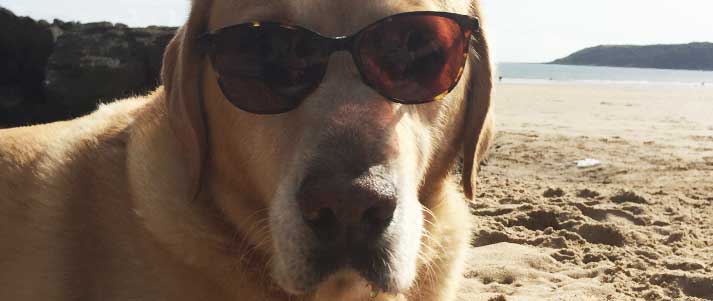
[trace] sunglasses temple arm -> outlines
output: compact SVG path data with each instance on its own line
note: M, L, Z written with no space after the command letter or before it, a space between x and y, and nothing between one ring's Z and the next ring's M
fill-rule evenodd
M197 41L197 48L200 54L203 55L207 54L213 47L214 34L210 33L205 33L198 36Z
M470 17L469 20L470 26L474 33L479 33L481 30L480 24L480 20L478 18L474 17Z

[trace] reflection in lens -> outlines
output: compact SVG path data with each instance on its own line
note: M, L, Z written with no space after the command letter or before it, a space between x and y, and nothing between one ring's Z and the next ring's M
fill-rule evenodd
M327 58L321 38L306 30L283 27L275 24L266 24L258 27L250 26L239 26L220 33L216 39L216 45L213 57L213 64L219 76L219 81L226 98L238 107L246 111L256 113L278 113L285 112L294 108L317 87L323 76L326 68Z
M437 16L412 15L395 17L375 25L363 32L358 42L358 53L363 73L370 84L388 96L409 103L418 103L430 101L447 91L456 83L465 62L464 53L467 41L463 36L460 24L448 18Z

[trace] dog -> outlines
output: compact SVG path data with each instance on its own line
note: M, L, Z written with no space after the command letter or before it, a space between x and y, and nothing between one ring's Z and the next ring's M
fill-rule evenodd
M332 54L322 82L293 112L265 116L246 112L231 105L216 80L214 67L198 45L200 36L223 27L258 20L279 21L312 29L326 36L347 36L384 17L411 11L443 11L483 18L478 3L466 0L354 1L192 0L190 16L165 50L161 87L150 94L99 106L96 112L74 120L0 131L0 300L455 300L471 235L471 217L467 203L474 195L478 164L492 142L492 70L485 30L475 31L460 82L442 101L410 105L389 102L361 80L352 60L344 53ZM352 217L366 216L368 210L387 211L379 220L385 222L369 247L330 249L321 245L308 225L298 199L318 200L317 209L339 207L341 213L326 223L326 231ZM462 175L453 172L461 155L464 161ZM356 229L340 242L364 234Z

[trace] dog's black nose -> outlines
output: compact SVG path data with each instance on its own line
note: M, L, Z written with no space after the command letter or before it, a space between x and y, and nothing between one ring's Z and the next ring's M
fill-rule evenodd
M341 175L323 175L306 177L297 195L297 199L305 222L313 231L315 235L321 243L345 245L346 246L367 244L378 239L391 222L397 203L395 186L389 180L376 176L356 178L356 179Z

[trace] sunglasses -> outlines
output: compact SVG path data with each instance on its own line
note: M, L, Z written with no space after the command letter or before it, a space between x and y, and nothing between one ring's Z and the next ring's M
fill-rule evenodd
M472 35L479 30L478 18L453 13L424 11L397 14L373 23L352 36L331 38L305 28L273 22L250 22L226 27L199 37L201 48L209 57L224 96L239 109L256 114L274 114L285 113L298 107L304 99L317 89L325 76L330 56L337 51L349 51L364 83L389 100L404 104L420 104L440 100L455 88L463 72Z

